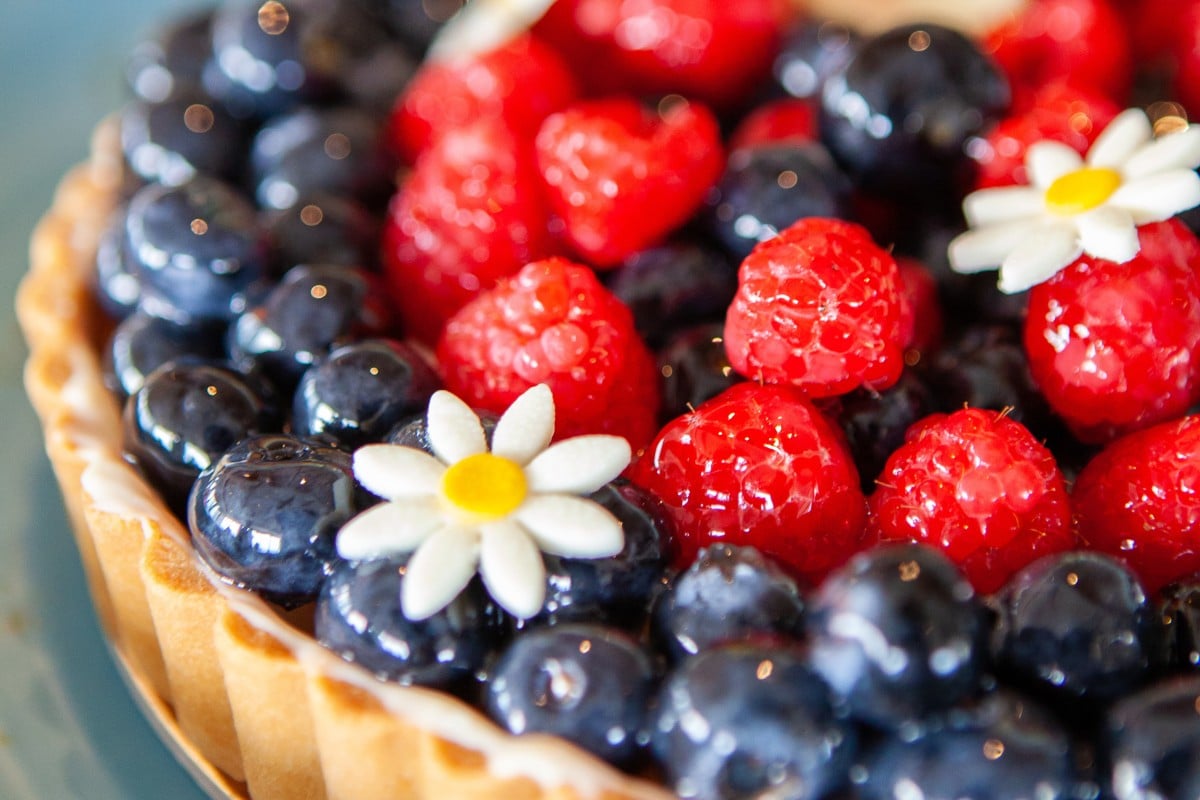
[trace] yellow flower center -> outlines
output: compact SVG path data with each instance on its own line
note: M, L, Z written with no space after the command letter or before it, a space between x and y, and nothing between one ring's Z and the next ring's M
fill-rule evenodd
M1121 176L1117 171L1106 168L1081 168L1061 176L1050 185L1045 194L1045 202L1051 212L1065 216L1075 215L1095 208L1104 203L1121 186Z
M518 464L506 458L487 453L480 453L463 459L448 468L442 479L442 496L457 510L477 520L494 520L503 518L518 508L525 499L528 489L524 472Z

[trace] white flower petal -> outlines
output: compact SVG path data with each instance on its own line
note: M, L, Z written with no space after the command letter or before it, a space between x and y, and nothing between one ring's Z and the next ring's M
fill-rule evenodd
M1006 293L1017 293L1047 280L1081 255L1082 251L1075 226L1067 221L1056 225L1048 225L1029 231L1029 237L1006 258L1000 269L999 289Z
M967 195L963 202L963 211L967 222L973 228L1035 216L1043 212L1045 208L1044 192L1034 187L1026 186L1009 186L980 190Z
M446 523L445 515L431 498L425 501L417 500L401 503L388 502L377 505L357 515L344 525L337 534L336 543L338 554L346 560L366 560L411 552L416 549L436 530Z
M1152 139L1153 132L1150 122L1146 114L1139 109L1131 108L1120 113L1100 134L1089 149L1086 159L1088 166L1110 168L1120 170L1128 159L1141 147Z
M501 607L518 619L530 619L541 610L545 596L546 579L544 563L537 545L520 525L510 519L482 526L479 572L489 593Z
M1075 219L1078 229L1079 240L1085 252L1094 257L1104 259L1118 263L1125 263L1134 257L1141 248L1136 227L1129 212L1113 206L1103 206L1089 212L1079 215Z
M1026 169L1031 186L1046 190L1056 179L1083 167L1083 159L1073 148L1060 142L1049 140L1041 140L1031 145L1026 151Z
M477 529L470 531L455 527L446 527L436 532L425 541L408 562L401 588L401 610L407 618L414 621L426 619L444 608L460 594L475 574L479 559L479 537Z
M543 551L555 555L587 559L601 558L616 555L624 546L623 528L619 520L606 509L593 501L569 495L536 495L529 498L514 514L515 519L524 526Z
M548 386L539 383L525 392L504 412L497 424L493 434L492 445L493 454L509 459L522 466L527 464L547 447L552 439L555 427L555 407L552 393Z
M438 490L446 467L435 458L421 450L397 445L373 444L357 449L353 456L353 470L356 478L361 485L374 494L389 500L403 499L434 495Z
M1181 131L1164 135L1141 148L1124 163L1121 170L1127 181L1176 169L1194 169L1200 165L1200 125L1191 125Z
M525 469L530 491L540 493L591 494L618 476L628 465L632 456L630 445L623 437L608 435L588 435L570 438L552 445L534 458Z
M1036 220L1017 220L983 227L960 234L951 241L948 250L950 265L954 271L966 274L996 269L1010 253L1029 238L1031 232L1041 223Z
M1136 225L1165 220L1180 212L1200 204L1200 178L1195 171L1188 169L1177 169L1127 182L1115 191L1107 204L1129 211Z
M429 442L434 454L446 464L451 465L467 457L487 451L486 437L479 419L474 411L455 395L445 390L439 390L433 394L428 405L427 424Z

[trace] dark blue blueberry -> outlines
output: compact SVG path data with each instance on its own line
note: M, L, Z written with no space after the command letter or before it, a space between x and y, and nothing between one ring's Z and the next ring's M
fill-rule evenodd
M868 190L909 206L920 205L936 197L960 194L968 188L973 175L963 145L985 130L1005 112L1011 100L1007 83L999 69L962 33L936 25L920 24L896 28L862 42L852 60L828 78L823 87L820 119L821 137L836 159Z
M501 643L505 628L502 613L490 600L477 579L445 608L419 623L408 620L400 609L400 588L404 578L405 560L382 559L365 562L342 562L336 565L317 600L315 624L315 637L325 647L383 679L402 684L466 690L477 680L487 659Z
M387 437L386 442L390 444L416 448L432 455L433 451L428 438L428 430L424 410L419 415L398 425ZM490 448L493 433L499 417L493 413L475 411L479 416L484 429L486 440Z
M161 102L135 100L126 105L120 116L121 143L126 162L136 175L146 181L178 186L201 174L233 181L240 175L245 149L245 132L241 124L200 91L183 91Z
M913 370L905 370L896 384L885 390L858 389L840 398L838 418L858 470L863 490L868 493L873 490L875 478L882 472L888 458L905 440L905 435L909 427L935 410L934 397L925 383Z
M128 84L136 96L152 103L162 102L182 91L200 87L205 66L212 54L212 9L205 9L182 18L162 30L156 35L135 45L127 64L125 73Z
M941 552L921 545L889 545L855 555L848 563L828 576L809 600L807 623L813 667L827 679L835 694L858 719L883 728L895 728L957 704L973 695L980 687L986 655L986 613L969 583Z
M937 727L915 738L891 736L867 752L861 769L855 771L857 796L865 800L892 800L923 797L927 800L956 800L961 797L976 800L1067 800L1078 797L1070 739L1057 720L1030 701L1005 690L989 695L975 707L949 712Z
M1107 736L1111 766L1111 791L1116 800L1181 800L1200 797L1200 678L1188 677L1171 680L1140 691L1115 704L1108 717Z
M282 434L273 434L244 438L198 477L188 502L188 520L194 546L206 563L227 580L289 608L314 599L338 560L334 539L339 528L369 502L357 489L349 453L320 442Z
M367 4L376 12L391 32L401 40L415 53L421 54L425 51L443 24L448 20L465 4L466 0L367 0Z
M104 311L113 319L123 319L137 308L141 295L139 279L131 272L132 266L126 254L125 224L128 208L122 207L112 214L98 240L95 263L95 279L97 297Z
M853 727L834 712L826 683L804 664L800 650L788 647L733 644L711 649L681 663L666 679L653 712L651 745L671 788L681 797L698 800L735 800L772 797L806 800L824 798L845 783L857 743Z
M107 363L108 381L112 390L122 396L133 394L141 388L149 374L167 362L188 360L214 362L223 361L225 354L223 345L224 325L218 324L190 327L176 325L169 321L140 312L136 312L123 320L116 328L109 343Z
M164 497L173 510L182 511L195 478L216 461L237 442L250 435L279 428L278 416L249 379L231 370L211 364L168 362L149 374L141 387L126 400L123 420L125 457L138 467L146 478Z
M615 629L599 625L575 624L531 630L516 637L492 668L486 692L485 711L500 725L515 734L544 733L561 737L613 764L629 764L644 746L647 709L655 688L655 673L652 659L634 639Z
M723 341L724 331L723 322L685 328L673 336L659 354L662 420L666 421L688 412L743 379L730 365Z
M788 32L780 52L775 60L773 70L776 80L789 95L802 99L819 99L825 83L829 76L841 70L853 56L859 43L859 37L852 31L839 23L805 20Z
M350 449L383 440L398 423L424 411L433 392L440 388L440 381L431 366L411 346L394 340L370 339L342 346L320 359L304 373L295 394L292 423L293 431L301 435L326 434Z
M798 638L803 635L804 602L796 582L754 548L712 544L701 551L691 566L675 578L656 603L652 620L654 635L661 649L676 660L692 656L723 643L772 636Z
M661 347L678 328L700 323L722 321L737 289L737 269L722 252L695 242L678 242L640 251L627 258L618 269L610 274L609 289L632 310L636 328L651 348Z
M392 170L384 153L380 125L374 116L352 107L321 109L303 107L292 112L272 119L259 130L250 149L251 180L258 203L262 208L283 209L292 207L304 196L317 192L354 197L370 205L377 205L390 194Z
M300 265L289 270L278 285L271 289L258 304L238 317L231 327L229 347L231 356L240 368L259 367L286 395L293 392L303 372L336 347L359 338L386 334L391 323L382 293L371 275L358 269L336 265Z
M1158 660L1170 670L1200 671L1200 577L1193 577L1168 585L1162 589L1157 600L1158 615L1164 624L1163 650Z
M1136 578L1124 564L1105 554L1080 551L1045 557L1017 572L994 598L998 616L993 634L994 659L1001 677L1053 701L1064 714L1089 719L1109 702L1138 688L1150 679L1155 655L1161 646L1161 632L1156 611Z
M244 309L248 295L266 279L270 255L266 231L258 224L256 212L246 199L219 180L200 175L182 186L172 187L152 184L141 189L131 200L125 222L125 248L131 271L141 285L141 306L145 311L181 324L230 320Z
M374 271L378 260L380 223L372 214L351 198L317 193L303 196L291 208L265 213L264 222L274 244L278 262L288 267L303 263L337 264L362 267Z
M802 217L847 217L851 184L821 144L813 142L769 144L741 149L730 155L723 176L708 197L708 225L721 244L739 261L747 256L756 244L770 238Z
M384 43L370 49L349 65L341 77L344 89L350 104L383 118L389 114L394 106L397 98L403 91L419 67L419 63L407 46L399 43Z

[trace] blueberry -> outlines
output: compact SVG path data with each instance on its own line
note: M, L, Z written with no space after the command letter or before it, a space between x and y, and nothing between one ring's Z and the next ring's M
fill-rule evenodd
M113 319L122 319L130 314L137 308L141 295L140 280L132 273L132 265L126 254L125 223L128 211L122 206L111 215L98 240L95 262L95 281L97 297L103 310Z
M689 657L725 642L772 636L799 638L803 635L804 602L797 584L776 565L754 548L725 545L712 545L700 551L694 563L674 579L655 605L652 624L659 646L674 659Z
M346 660L358 664L381 679L402 684L468 690L477 679L489 655L501 644L504 627L502 613L490 601L478 580L473 582L446 607L424 621L409 621L400 609L400 588L404 579L405 561L384 559L358 563L342 562L336 564L317 601L314 634L320 643Z
M769 239L802 217L847 217L851 184L822 145L812 142L768 144L740 149L729 156L725 171L714 190L708 195L708 224L713 233L732 256L739 260L744 259L759 242Z
M254 208L239 193L213 178L200 175L182 186L174 187L153 184L142 188L131 200L125 222L125 252L131 263L129 271L138 279L141 289L141 307L150 313L183 324L231 319L245 307L246 299L267 276L270 252L265 231L259 226Z
M215 363L221 361L225 355L223 345L224 326L218 324L191 326L181 326L139 311L121 320L110 339L106 366L110 388L122 396L133 394L142 387L148 374L169 361L203 361Z
M238 367L258 366L286 394L293 392L303 372L334 348L358 338L387 334L390 324L390 316L375 278L362 270L338 265L300 265L289 270L278 285L271 289L258 304L238 317L231 327L229 351Z
M433 451L428 438L427 421L424 412L417 416L396 426L386 439L387 443L397 445L416 448L432 455ZM496 414L477 411L485 433L486 441L490 449L492 435L499 418Z
M201 173L228 181L236 179L241 172L245 133L241 124L200 91L182 91L165 100L153 103L145 100L135 100L126 105L120 116L121 143L126 162L137 175L147 181L178 187Z
M1176 679L1145 689L1118 702L1108 715L1107 736L1111 766L1111 791L1116 800L1150 800L1154 798L1200 798L1200 677Z
M275 246L278 262L290 266L303 263L338 264L365 268L374 272L377 264L379 247L379 221L359 203L350 198L321 193L303 195L292 207L264 213L264 223Z
M1077 795L1070 738L1056 720L1027 699L1002 690L988 696L975 707L951 712L940 726L914 739L897 736L888 737L867 754L856 781L857 796L865 800L894 800L905 796L938 799L971 798L975 800L1068 800Z
M125 74L128 84L136 96L152 103L162 102L182 91L200 87L205 66L212 56L212 27L213 9L204 9L182 18L135 46L126 67Z
M883 728L895 728L950 707L970 697L980 688L986 654L986 613L966 579L942 553L922 545L889 545L855 555L848 563L828 576L810 599L807 617L813 667L828 680L836 696L861 720Z
M825 83L829 76L842 69L853 56L861 39L852 31L839 23L805 20L788 32L780 52L774 61L773 73L780 86L791 96L802 99L819 99Z
M656 685L653 661L637 642L622 632L600 625L578 624L536 629L517 636L492 668L485 698L485 709L491 718L513 734L544 733L562 737L612 764L630 764L643 745L646 710Z
M1157 616L1162 620L1164 626L1163 649L1158 660L1169 669L1193 671L1200 669L1200 580L1196 575L1188 579L1171 584L1161 590L1156 606L1158 610Z
M808 800L825 797L845 783L857 743L853 727L833 711L828 688L820 677L804 665L800 650L784 646L765 647L748 644L733 644L709 650L681 663L664 681L652 719L651 745L672 789L681 797L708 800L775 797Z
M353 343L335 349L304 372L295 394L292 423L293 431L299 434L323 434L331 436L350 450L369 443L382 441L397 424L424 410L433 392L440 388L440 381L430 365L409 345L394 340L372 339Z
M690 411L744 379L731 367L724 345L724 326L722 322L689 327L680 331L671 338L659 354L662 420L667 421Z
M465 4L466 0L367 0L394 35L398 37L415 53L423 53L443 24L448 20Z
M209 364L167 362L146 376L143 385L126 400L123 420L125 457L139 468L148 481L161 493L173 510L181 511L195 479L238 441L249 435L278 429L277 413L245 377L229 369Z
M823 87L820 120L821 138L832 153L865 188L910 207L948 193L961 195L969 186L972 175L963 145L995 123L1010 103L1009 86L999 69L965 35L939 25L923 24L896 28L862 42L853 59L827 79Z
M885 390L858 389L840 398L837 416L854 459L864 492L873 491L875 479L883 470L888 458L905 440L905 435L910 426L935 410L934 396L921 378L913 370L905 370L896 384Z

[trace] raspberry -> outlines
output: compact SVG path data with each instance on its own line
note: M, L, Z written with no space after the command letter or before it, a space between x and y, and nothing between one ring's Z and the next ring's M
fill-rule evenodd
M574 100L577 90L574 78L560 56L552 48L527 35L516 38L495 51L458 60L426 62L397 100L389 121L392 143L397 152L411 163L422 152L443 135L476 119L487 118L500 120L521 139L532 136L547 115L564 107Z
M914 541L941 548L960 568L980 593L998 590L1013 573L1041 556L1070 549L1075 543L1069 501L1064 479L1050 452L1021 424L1003 413L968 407L948 415L935 413L910 428L905 441L890 457L869 500L868 538L877 541Z
M937 281L932 272L921 262L913 258L899 257L896 261L901 278L900 307L900 339L906 351L915 351L917 359L922 352L935 350L941 341L943 324ZM906 353L906 362L910 359Z
M502 413L520 394L539 382L550 386L557 407L556 436L561 438L588 433L608 433L625 436L636 450L655 434L658 399L657 369L651 355L636 333L630 311L600 283L591 269L555 257L528 265L463 307L448 321L436 351L445 386L475 408Z
M723 154L717 121L710 111L695 103L679 102L654 114L629 98L582 103L545 119L536 139L538 162L554 211L564 220L566 238L586 259L598 266L611 266L638 250L657 243L692 215L723 169Z
M691 563L699 551L709 544L750 545L780 561L796 576L814 583L859 549L865 506L854 464L840 434L803 394L789 386L741 383L666 425L643 457L632 466L631 480L663 499L676 528L672 554L680 566Z
M485 119L446 134L424 154L393 199L383 237L383 259L392 294L410 334L435 343L446 320L480 291L492 287L499 278L513 274L527 263L551 254L554 244L547 227L548 212L536 188L536 173L531 147L522 147L499 121Z
M1152 593L1169 582L1200 572L1200 548L1196 548L1196 532L1200 523L1200 415L1194 414L1125 436L1108 445L1083 468L1075 484L1073 498L1079 535L1087 546L1121 558L1128 562Z
M1171 84L1172 95L1182 103L1193 118L1200 114L1200 3L1190 0L1185 3L1176 0L1165 15L1166 23L1174 27L1172 39L1167 39L1168 47L1176 62ZM1164 49L1160 40L1158 50ZM1160 0L1160 4L1165 4L1167 0Z
M1024 339L1031 372L1052 409L1060 415L1079 439L1094 444L1183 414L1200 396L1200 242L1178 219L1139 227L1141 250L1130 262L1120 264L1084 256L1030 292Z
M725 343L731 366L747 377L771 383L792 383L814 398L842 394L861 386L881 389L895 383L903 367L901 320L901 276L893 258L873 242L864 228L833 219L807 218L757 246L740 266L738 292L726 316Z
M805 100L786 98L765 103L748 114L738 125L729 138L729 151L751 147L756 145L782 142L799 143L814 141L817 137L817 125L816 112L812 104Z

